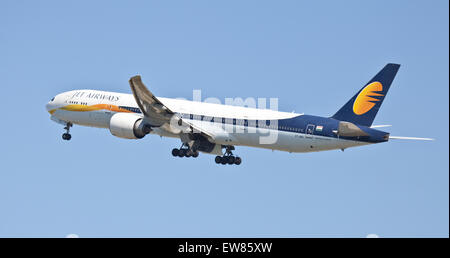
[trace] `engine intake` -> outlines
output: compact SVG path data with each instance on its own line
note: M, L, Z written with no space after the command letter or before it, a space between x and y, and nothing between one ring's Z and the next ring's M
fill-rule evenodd
M131 139L141 139L147 134L151 132L151 128L150 125L144 122L142 117L136 114L124 113L116 113L111 117L109 127L111 134L115 136L120 138Z

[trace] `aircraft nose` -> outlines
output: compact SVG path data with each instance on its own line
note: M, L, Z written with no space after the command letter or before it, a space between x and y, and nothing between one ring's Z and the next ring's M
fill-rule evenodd
M52 101L47 102L47 104L45 105L47 112L49 112L51 115L54 111L55 107L54 99L50 100Z
M49 101L45 106L47 111L50 113L51 107L51 105Z

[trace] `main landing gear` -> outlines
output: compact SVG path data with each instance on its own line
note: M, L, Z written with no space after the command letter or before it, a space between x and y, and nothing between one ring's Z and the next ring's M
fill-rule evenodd
M216 156L214 161L218 164L227 165L225 164L233 165L231 164L240 165L242 161L241 157L235 156L233 155L232 150L235 150L234 146L229 145L225 146L222 145L222 148L225 148L225 153L221 156ZM195 158L199 156L198 148L197 150L198 145L194 144L183 143L180 148L176 148L172 149L172 155L175 157L193 157ZM210 150L206 152L211 152L211 150Z
M182 145L179 149L175 148L172 151L172 155L175 157L192 157L196 158L199 156L199 152L197 150L193 150L186 144L182 144Z
M232 146L226 146L225 154L222 156L217 156L215 157L215 161L217 164L221 164L223 165L227 164L231 165L233 164L240 165L242 161L243 160L239 157L233 155L232 150L234 150L234 147Z
M71 139L71 134L69 133L70 131L70 127L72 127L72 123L68 122L64 128L66 131L66 133L62 134L62 138L63 140L67 140L67 141Z

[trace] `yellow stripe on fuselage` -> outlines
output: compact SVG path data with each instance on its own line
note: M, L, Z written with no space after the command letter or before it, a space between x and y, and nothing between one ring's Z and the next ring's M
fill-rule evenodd
M75 104L71 104L59 108L57 109L50 110L49 113L52 114L57 110L63 110L77 112L85 112L103 110L107 110L115 112L120 112L133 113L132 111L122 108L118 107L120 106L106 104L86 105Z

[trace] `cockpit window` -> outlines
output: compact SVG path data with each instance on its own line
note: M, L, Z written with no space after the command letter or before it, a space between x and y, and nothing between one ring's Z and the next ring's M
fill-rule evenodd
M53 101L54 101L55 97L54 97L50 100Z

